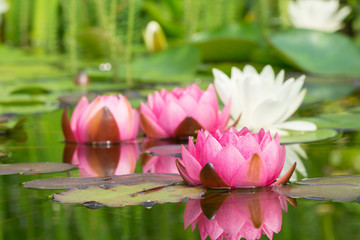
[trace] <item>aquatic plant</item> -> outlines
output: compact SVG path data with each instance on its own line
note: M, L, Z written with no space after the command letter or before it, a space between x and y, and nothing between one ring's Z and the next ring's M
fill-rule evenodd
M217 98L214 87L211 83L206 91L204 91L194 84L185 88L174 88L171 92L164 89L157 91L153 94L149 94L147 103L141 103L140 110L140 125L148 137L155 138L164 138L194 135L196 130L203 128L212 132L216 131L217 128L225 127L229 119L229 115L230 103L227 103L222 112L219 114L219 110Z
M246 127L254 131L258 131L262 128L269 130L273 133L277 132L281 135L287 135L287 130L309 131L316 130L316 125L312 123L304 121L286 121L298 108L301 104L306 93L306 89L301 89L305 79L304 74L297 79L291 78L284 81L284 72L282 69L276 76L272 67L267 65L259 74L254 67L247 65L242 71L235 67L232 68L231 74L230 78L221 71L217 69L213 69L214 78L214 84L217 92L222 102L226 103L231 99L232 103L230 113L236 123L235 127L239 129Z
M120 94L117 96L99 96L90 103L84 95L78 103L72 115L71 122L68 119L67 110L64 111L62 122L62 127L66 142L92 143L95 142L117 142L123 140L133 139L137 136L139 125L139 116L137 111L132 108L127 98Z
M191 138L189 138L188 147L188 151L183 145L182 150L182 159L177 160L177 165L179 172L186 182L191 185L197 185L201 184L207 187L214 188L234 188L257 187L282 184L289 179L294 169L296 164L281 178L278 181L274 182L283 168L286 154L285 146L280 146L279 138L277 133L273 139L269 131L265 132L263 128L257 133L251 133L246 127L239 131L234 128L224 131L218 131L213 135L206 131L201 130L198 133L195 146Z
M298 0L293 2L291 1L288 6L289 16L291 24L297 28L302 28L311 29L329 32L334 32L342 28L342 21L350 14L351 10L350 6L345 6L339 9L339 0Z
M143 36L146 47L149 52L157 52L167 48L167 41L164 33L160 25L155 21L150 21L147 25L144 32L143 31Z

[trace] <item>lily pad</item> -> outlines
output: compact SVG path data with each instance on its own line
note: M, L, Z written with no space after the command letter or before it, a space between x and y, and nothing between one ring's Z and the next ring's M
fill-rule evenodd
M167 174L145 173L140 173L138 174L133 174L117 176L107 177L76 177L62 178L44 179L40 179L23 183L25 187L29 188L48 189L66 189L74 187L79 188L93 186L112 186L117 184L126 185L133 185L152 182L160 182L164 185L167 185L177 183L183 181L180 175L174 174Z
M28 175L33 174L47 173L60 172L67 171L76 168L76 166L70 164L62 163L39 162L38 162L34 162L36 163L19 163L0 165L0 175L3 175L18 174L16 173Z
M336 176L334 177L327 177L319 178L305 179L301 181L295 182L296 184L309 185L344 185L342 184L349 185L360 186L360 176Z
M249 61L252 53L255 50L259 47L258 40L262 37L258 27L255 25L231 25L227 27L210 32L198 33L193 38L193 43L199 50L203 61L207 62L230 61Z
M286 196L294 198L302 198L318 200L324 200L347 201L351 201L358 200L360 196L360 186L351 185L347 185L343 184L344 185L287 185L283 186L275 187L275 190L279 193Z
M287 136L280 136L280 142L283 144L303 143L314 142L329 139L334 137L338 134L335 130L331 129L319 129L315 131L303 131L305 132L297 131L289 131L289 135Z
M292 29L287 31L275 33L269 38L272 45L279 53L282 57L294 66L305 71L316 74L344 76L352 76L356 77L360 76L360 70L359 66L360 62L360 52L356 45L348 37L338 33L329 33L311 30L299 29Z
M103 187L91 186L85 189L73 188L65 192L58 194L54 194L53 196L55 200L63 203L80 203L82 204L90 202L94 202L111 207L119 207L129 205L138 205L142 204L147 205L151 203L180 202L187 198L200 198L206 191L206 189L199 187L191 187L184 185L166 185L162 182L153 181L155 182L146 182L135 185L117 185L109 187Z
M313 122L320 128L331 128L345 130L349 130L360 129L360 114L354 113L350 113L346 112L344 113L340 113L322 114L312 118L307 118L307 120Z

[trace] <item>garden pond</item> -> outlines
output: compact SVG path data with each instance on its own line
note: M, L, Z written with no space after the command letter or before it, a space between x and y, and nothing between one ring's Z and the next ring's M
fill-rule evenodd
M347 178L326 178L307 183L303 181L301 186L322 185L322 186L298 191L281 187L237 190L232 192L217 190L208 190L198 187L193 188L182 186L180 175L160 174L152 177L141 175L125 175L119 178L112 175L149 172L176 173L175 159L180 156L180 142L152 141L145 138L115 146L83 146L65 143L61 127L63 108L43 113L24 114L24 119L9 115L13 120L12 126L1 135L1 160L2 164L31 163L35 164L0 169L0 207L0 239L198 239L208 235L215 239L220 234L213 225L221 226L227 236L237 235L250 239L259 238L257 230L262 229L264 240L273 235L273 239L359 239L360 233L359 178L355 177L360 172L359 91L356 80L345 81L340 85L313 80L307 81L308 95L299 113L302 117L319 116L315 121L320 127L318 134L293 136L279 139L288 147L287 153L298 161L297 179L341 176L355 176ZM137 104L141 98L141 91L134 90L128 93L133 104ZM351 110L341 114L328 114L326 108L346 108ZM63 97L65 103L76 103L79 95ZM78 168L67 165L35 165L40 162L75 164ZM195 225L198 220L198 224L193 232L190 225ZM212 225L208 221L218 222ZM79 179L72 177L88 177Z

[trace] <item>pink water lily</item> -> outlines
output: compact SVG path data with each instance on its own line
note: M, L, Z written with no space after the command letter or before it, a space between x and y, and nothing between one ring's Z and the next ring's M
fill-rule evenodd
M206 91L204 91L194 84L185 88L176 88L171 91L163 89L161 91L157 91L153 94L149 94L147 103L141 103L140 110L140 124L146 135L152 138L164 138L194 135L195 131L203 128L213 133L217 128L225 127L229 119L230 102L226 105L220 114L219 110L217 98L214 88L211 83Z
M236 192L229 194L210 195L202 199L190 199L187 203L184 215L184 225L186 229L190 224L193 231L197 224L201 239L203 240L208 237L213 240L218 239L235 240L243 238L249 240L259 239L265 233L269 239L273 239L273 233L277 233L281 230L282 220L282 210L287 211L287 205L286 200L295 205L295 201L278 194L269 188L264 188L256 191Z
M132 108L127 98L120 94L119 96L98 96L96 99L89 103L86 97L84 95L75 108L70 123L65 109L62 120L62 127L66 142L90 143L93 142L117 142L123 140L133 139L137 136L139 125L139 115L137 111Z
M130 174L134 173L136 165L139 155L139 146L135 143L123 143L119 144L116 144L110 147L106 146L95 147L87 145L76 145L72 154L64 154L64 162L70 163L79 167L79 171L82 177L102 177L118 175Z
M191 185L202 185L212 188L232 188L259 187L286 183L291 176L295 168L296 162L293 166L284 176L275 182L280 173L283 168L286 154L285 146L280 146L279 138L277 133L273 139L269 131L265 132L262 128L258 133L251 133L246 127L238 132L234 127L226 131L218 131L213 135L206 131L199 131L196 140L196 146L189 137L188 150L184 147L182 149L182 159L177 160L177 165L179 172L187 183Z

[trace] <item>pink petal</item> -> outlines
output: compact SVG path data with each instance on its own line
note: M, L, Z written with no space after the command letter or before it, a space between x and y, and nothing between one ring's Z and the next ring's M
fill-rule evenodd
M222 148L222 147L218 141L211 135L209 135L203 144L198 160L201 166L203 167L206 163L211 162L211 163L214 162L215 158Z
M238 170L233 179L231 183L231 186L239 187L246 186L257 186L255 187L265 186L269 184L267 180L267 171L266 166L264 162L261 157L257 154L254 154L251 158L246 161Z
M268 182L272 182L277 178L281 171L283 166L280 165L281 163L280 153L281 151L279 143L276 143L276 141L271 141L264 150L261 156L262 156L263 161L264 160L268 175Z
M140 116L140 124L143 130L146 134L148 137L155 138L166 138L170 136L165 130L154 121L146 116L142 114Z
M152 119L153 121L157 121L157 117L154 113L145 103L141 102L140 105L140 113L147 116L147 117Z
M235 147L230 144L224 147L220 150L212 163L216 171L219 175L221 177L229 184L227 185L231 185L232 179L234 175L240 167L241 166L243 165L246 160L244 158Z
M197 160L192 156L184 146L182 146L182 158L184 165L185 168L190 178L197 184L201 184L200 177L201 166Z
M166 131L168 135L173 136L176 129L180 124L187 116L186 114L181 107L177 104L173 102L168 102L166 106L164 106L164 108L162 112L159 117L159 125Z
M77 123L80 117L80 115L82 115L87 107L88 107L89 103L86 97L87 96L82 96L80 100L77 104L72 114L71 121L71 128L73 131L77 131L76 130Z
M261 150L259 144L256 140L252 135L251 133L246 133L246 135L242 137L240 137L236 145L234 145L239 151L243 156L245 159L249 159L254 153L261 153Z

